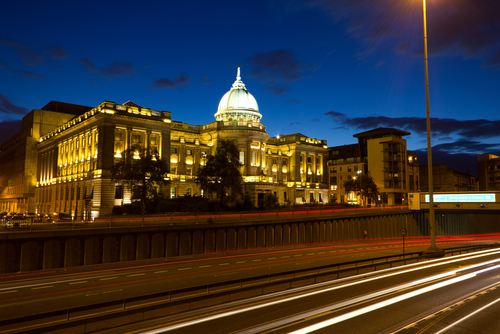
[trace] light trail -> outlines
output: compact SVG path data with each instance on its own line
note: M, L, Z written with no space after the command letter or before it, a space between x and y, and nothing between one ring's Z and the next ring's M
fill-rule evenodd
M393 276L437 266L480 257L500 253L498 250L493 252L488 250L483 252L489 252L486 254L476 254L472 255L468 254L458 255L456 259L440 262L441 259L432 260L428 262L439 262L422 267L409 269L397 272L364 279L360 281L353 282L316 291L303 294L248 307L200 318L186 322L141 332L145 334L156 334L190 326L197 324L222 318L262 308L279 304L336 290L381 279ZM387 294L394 289L406 288L429 281L443 278L447 276L454 275L459 271L470 269L479 265L467 267L437 275L432 276L413 282L401 285L385 290ZM451 280L454 284L464 277L469 278L475 276L475 274L467 274ZM327 283L331 284L333 282L325 282L308 288L314 288ZM486 265L491 263L500 261L500 260L485 261ZM361 301L361 299L354 299L353 303ZM393 267L379 272L393 270ZM419 264L413 264L408 266L414 266ZM372 297L376 295L367 295ZM294 291L286 291L289 293Z

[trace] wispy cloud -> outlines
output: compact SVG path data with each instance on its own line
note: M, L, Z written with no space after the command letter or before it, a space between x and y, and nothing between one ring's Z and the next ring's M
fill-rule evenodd
M0 62L0 68L3 68L17 75L33 78L38 79L45 79L45 77L41 75L28 71L20 70L16 70Z
M15 51L19 56L21 60L25 65L30 66L34 66L44 61L44 57L39 53L30 47L21 43L21 42L2 36L0 36L0 44Z
M254 78L266 86L266 90L271 92L275 95L284 95L290 90L286 84L291 83L311 74L314 69L298 61L294 53L289 50L277 50L271 52L258 54L250 58L249 62L252 69L248 75L250 77Z
M10 118L17 118L20 116L24 116L29 110L26 108L14 105L9 99L10 98L2 94L0 94L0 114L2 114L5 116L10 116Z
M429 40L429 53L441 53L462 54L468 57L475 57L483 59L485 66L500 67L500 0L440 0L427 2L428 27L433 36ZM389 39L397 43L394 49L400 52L409 52L421 54L423 49L422 36L422 1L382 0L353 0L347 1L313 0L308 2L307 6L319 8L337 21L347 22L349 34L372 46L377 43L379 47L387 47L380 42Z
M154 89L173 89L177 88L181 86L185 86L189 85L191 80L191 76L190 76L181 75L176 77L172 80L167 78L163 79L154 79L153 83L151 84L151 88Z
M482 139L487 138L500 137L500 120L488 120L484 119L468 120L459 120L448 118L431 118L431 129L433 137L438 138L449 138L451 134L465 138L475 138ZM334 111L324 113L333 119L338 128L349 128L361 130L365 130L380 127L390 127L404 130L421 135L426 134L426 118L410 117L389 118L385 116L349 117L342 113Z
M22 124L22 120L15 120L11 121L4 121L0 122L0 144L2 144L7 140L9 139L21 130Z
M90 73L94 73L108 80L111 80L117 78L124 77L128 77L132 74L136 74L137 72L134 67L130 62L124 62L116 61L108 65L101 69L98 69L90 60L86 59L81 59L80 62Z
M50 47L45 53L49 55L52 59L57 60L68 59L69 57L66 52L64 48L57 46L52 46L54 47Z

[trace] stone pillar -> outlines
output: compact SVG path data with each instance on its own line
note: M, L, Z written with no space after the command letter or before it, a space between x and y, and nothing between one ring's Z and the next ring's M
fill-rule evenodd
M149 235L142 233L137 236L136 258L138 260L151 258L151 245Z
M215 234L213 229L208 229L210 230L205 231L205 235L204 250L206 253L214 252L215 250Z
M130 261L135 260L136 250L134 236L130 234L125 234L127 235L122 235L120 241L120 262L125 261Z
M227 231L227 237L226 235L227 240L226 244L227 246L227 250L236 250L237 248L237 234L235 228L229 228Z
M109 263L118 262L119 260L119 251L120 249L118 241L117 236L111 235L110 236L106 236L103 240L103 251L102 262L105 263Z
M75 238L71 238L66 240L65 244L64 261L64 267L68 267L79 266L82 264L82 244L80 239Z
M195 254L199 254L203 253L204 249L204 243L203 232L199 230L198 230L193 233L193 240L192 253Z
M277 224L275 225L274 226L274 245L277 246L281 246L283 245L282 232L282 225Z
M246 249L247 247L247 231L244 227L240 227L238 230L237 235L237 249Z
M62 256L64 253L61 247L60 241L55 239L49 239L45 240L43 253L43 269L47 269L60 268L62 263Z
M188 231L182 231L179 238L180 239L179 244L179 255L182 256L187 255L191 255L192 248L191 233Z
M224 251L227 249L226 246L226 231L223 229L217 229L216 234L216 251Z
M263 247L267 244L265 244L266 231L264 226L258 226L257 231L257 243L256 245L259 249L259 247Z
M248 226L248 237L247 248L256 248L257 246L257 241L256 243L257 238L257 234L256 230L254 226L250 226L249 228Z
M273 247L274 245L274 227L273 225L269 225L266 227L265 238L266 242L265 243L266 247Z
M165 239L163 234L159 232L153 234L152 238L151 253L151 258L158 258L165 257Z
M177 233L175 232L170 232L167 234L166 241L166 256L169 257L174 256L178 256L178 240Z
M100 241L98 237L90 237L85 240L84 253L84 265L91 265L101 263L101 259L102 249Z

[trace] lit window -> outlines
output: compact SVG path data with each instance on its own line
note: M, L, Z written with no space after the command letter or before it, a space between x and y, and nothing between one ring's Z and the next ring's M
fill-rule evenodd
M240 151L239 154L239 161L241 165L244 165L245 163L245 153L244 151Z
M176 198L176 189L175 187L171 187L170 196L171 199Z
M187 155L190 156L192 155L192 150L191 149L187 149L186 152Z

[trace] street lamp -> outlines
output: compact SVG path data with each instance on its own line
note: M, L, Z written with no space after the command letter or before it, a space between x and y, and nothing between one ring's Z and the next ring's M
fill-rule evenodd
M429 199L429 216L430 232L431 244L426 252L431 253L438 252L439 250L436 245L435 240L435 220L434 213L433 190L433 181L432 162L431 139L430 118L429 95L428 59L427 43L426 10L426 0L423 0L423 17L424 39L425 74L426 94L426 114L427 136L427 146L428 168Z

